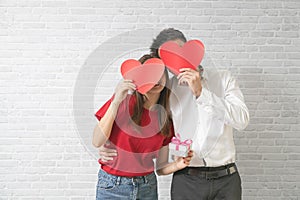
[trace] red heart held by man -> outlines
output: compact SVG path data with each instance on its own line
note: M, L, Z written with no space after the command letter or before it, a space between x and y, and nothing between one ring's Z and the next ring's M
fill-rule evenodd
M162 60L165 64L167 68L169 68L176 76L180 73L179 69L184 68L190 68L196 70L198 66L201 62L203 58L205 50L204 46L202 42L198 40L191 40L187 42L181 47L175 42L173 41L169 41L163 44L159 49L159 54Z
M165 66L162 60L157 58L152 58L141 64L139 61L132 59L127 60L122 63L121 68L121 73L124 79L133 80L133 82L137 87L137 91L141 93L142 94L144 94L153 88L155 84L157 84L161 78L164 72Z

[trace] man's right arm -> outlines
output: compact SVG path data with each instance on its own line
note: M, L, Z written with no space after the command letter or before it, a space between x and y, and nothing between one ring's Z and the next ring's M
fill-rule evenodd
M222 73L221 79L225 89L224 93L224 97L220 97L215 94L207 89L203 87L201 95L196 99L197 103L201 104L207 107L210 107L209 111L213 113L220 116L217 118L224 120L224 124L228 125L238 130L242 130L248 125L249 119L249 112L247 107L244 101L243 95L234 77L231 76L230 72Z
M112 161L115 156L116 158L117 154L117 150L111 146L107 141L106 143L99 147L98 150L100 151L98 151L100 158L101 161L104 162Z

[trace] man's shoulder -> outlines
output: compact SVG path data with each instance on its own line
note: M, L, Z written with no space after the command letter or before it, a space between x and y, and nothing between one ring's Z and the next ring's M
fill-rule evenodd
M230 82L234 81L234 79L231 72L229 70L225 69L220 69L216 70L217 69L213 70L209 70L207 73L207 78L208 76L207 83L211 88L221 88L225 89L230 83Z

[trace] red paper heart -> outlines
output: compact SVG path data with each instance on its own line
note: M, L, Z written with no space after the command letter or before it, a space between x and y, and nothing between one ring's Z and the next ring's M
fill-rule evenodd
M152 58L141 64L139 61L132 59L127 60L122 63L121 68L121 73L124 79L125 79L133 80L133 82L137 87L137 91L138 91L142 94L144 94L154 87L153 86L158 83L162 76L163 75L165 66L162 60L157 58Z
M198 40L191 40L187 42L181 47L175 42L173 41L169 41L163 44L159 49L159 54L161 58L167 67L176 75L180 73L179 69L183 68L187 68L196 69L201 62L204 55L204 46L202 42Z

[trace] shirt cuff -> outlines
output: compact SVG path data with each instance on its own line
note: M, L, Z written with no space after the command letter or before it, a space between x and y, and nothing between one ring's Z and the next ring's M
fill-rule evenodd
M202 88L202 90L200 96L198 98L194 97L196 98L196 102L201 105L201 104L206 105L211 105L212 103L212 95L210 91L205 88Z

